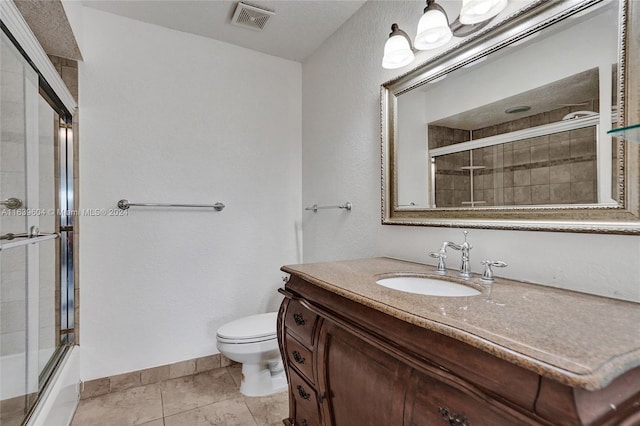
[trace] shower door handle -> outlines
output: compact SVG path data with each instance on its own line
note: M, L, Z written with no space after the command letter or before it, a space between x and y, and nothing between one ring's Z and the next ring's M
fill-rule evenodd
M23 202L19 199L14 197L11 197L5 200L1 201L0 200L0 205L6 206L5 207L5 208L14 210L19 208L23 206Z
M38 236L29 236L25 234L6 234L1 237L3 237L6 235L12 235L12 238L4 238L10 240L10 242L0 244L0 251L14 248L24 246L30 244L35 244L46 241L59 238L61 236L57 233L53 233L51 234L38 234ZM14 242L13 239L18 239Z
M32 238L40 236L45 234L41 234L39 228L36 226L31 226L28 232L17 234L12 233L8 233L3 235L0 235L0 240L8 240L10 241L17 238Z

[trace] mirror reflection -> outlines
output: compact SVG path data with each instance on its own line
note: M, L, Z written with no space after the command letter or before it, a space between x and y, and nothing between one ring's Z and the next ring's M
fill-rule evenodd
M620 201L616 144L606 132L617 125L618 51L618 2L612 2L602 7L571 17L545 30L449 73L445 79L422 85L397 97L397 116L395 148L396 209L434 208L439 209L473 209L490 207L595 205L618 206Z

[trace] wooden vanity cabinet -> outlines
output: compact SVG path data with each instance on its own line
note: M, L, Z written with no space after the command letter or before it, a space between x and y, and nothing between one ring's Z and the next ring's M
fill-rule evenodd
M630 398L625 390L615 389L622 404L620 413L612 415L610 408L594 403L598 398L591 393L580 408L580 391L558 383L457 340L398 319L311 284L296 276L292 276L282 293L286 296L282 304L278 320L278 336L289 381L290 411L285 425L385 426L400 425L512 426L517 425L611 425L615 424L638 425L629 413L640 408L640 395ZM587 405L592 412L586 416L581 412Z
M320 402L315 384L317 375L316 362L317 354L315 350L319 325L322 321L317 314L304 307L302 300L297 298L285 298L280 308L278 319L278 340L286 371L289 385L289 400L290 412L289 419L285 420L285 424L300 426L316 426L324 424L321 419Z

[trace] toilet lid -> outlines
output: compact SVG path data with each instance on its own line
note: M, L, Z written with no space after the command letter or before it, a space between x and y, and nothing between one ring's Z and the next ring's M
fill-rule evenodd
M225 339L240 340L246 340L262 338L276 335L276 330L277 312L263 314L250 316L238 319L221 326L217 331L217 336Z

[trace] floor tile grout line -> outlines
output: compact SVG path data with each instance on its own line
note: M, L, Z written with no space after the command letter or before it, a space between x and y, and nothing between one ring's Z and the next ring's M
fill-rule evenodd
M262 422L260 410L256 411L258 406L253 406L247 402L249 397L244 396L239 392L240 384L236 379L240 370L236 371L232 370L233 366L227 366L223 374L219 375L216 379L231 385L234 391L228 388L228 392L221 395L221 399L191 409L178 412L167 416L167 411L170 407L164 407L164 394L167 392L168 402L171 406L170 393L165 387L167 382L170 382L175 379L167 379L128 389L88 398L84 401L98 400L119 393L123 395L136 388L157 387L160 395L162 426L167 426L167 417L178 415L186 412L198 410L227 401L236 400L247 410L247 414L251 416L252 424L259 425L266 424ZM196 373L185 377L196 376L200 373ZM157 422L158 418L152 422Z
M251 415L253 420L256 425L259 425L258 421L249 407L244 400L244 396L240 395L242 396L231 397L216 401L209 404L204 405L200 406L187 410L172 414L166 417L163 417L163 421L168 417L176 416L182 414L193 411L196 411L204 409L207 407L218 404L225 401L242 398L242 402L245 406Z
M244 401L244 396L239 391L240 386L236 382L233 376L229 370L230 366L224 367L224 368L231 381L235 386L238 392L238 395L229 395L220 399L210 403L174 413L167 416L164 409L164 403L162 398L163 418L163 422L168 417L178 415L187 412L200 409L221 402L231 400L237 398L242 398L245 405L247 404ZM161 385L161 398L162 396L162 384L175 379L167 379L158 383ZM247 407L253 418L253 414L251 411L247 405ZM192 376L194 376L201 373L197 373Z
M247 409L251 415L253 419L255 424L258 425L258 420L255 415L251 409L251 407L246 403L246 399L244 397L243 399L243 403L247 408Z
M166 426L165 414L164 405L163 392L162 385L160 385L160 396L161 402L162 416L163 426ZM160 383L162 383L161 381Z
M235 399L243 398L245 397L241 394L240 394L236 396L229 396L204 405L200 405L186 410L173 413L167 416L164 415L164 408L163 411L163 418L170 417L192 411L196 410L213 405L218 403ZM243 402L244 404L244 399Z

